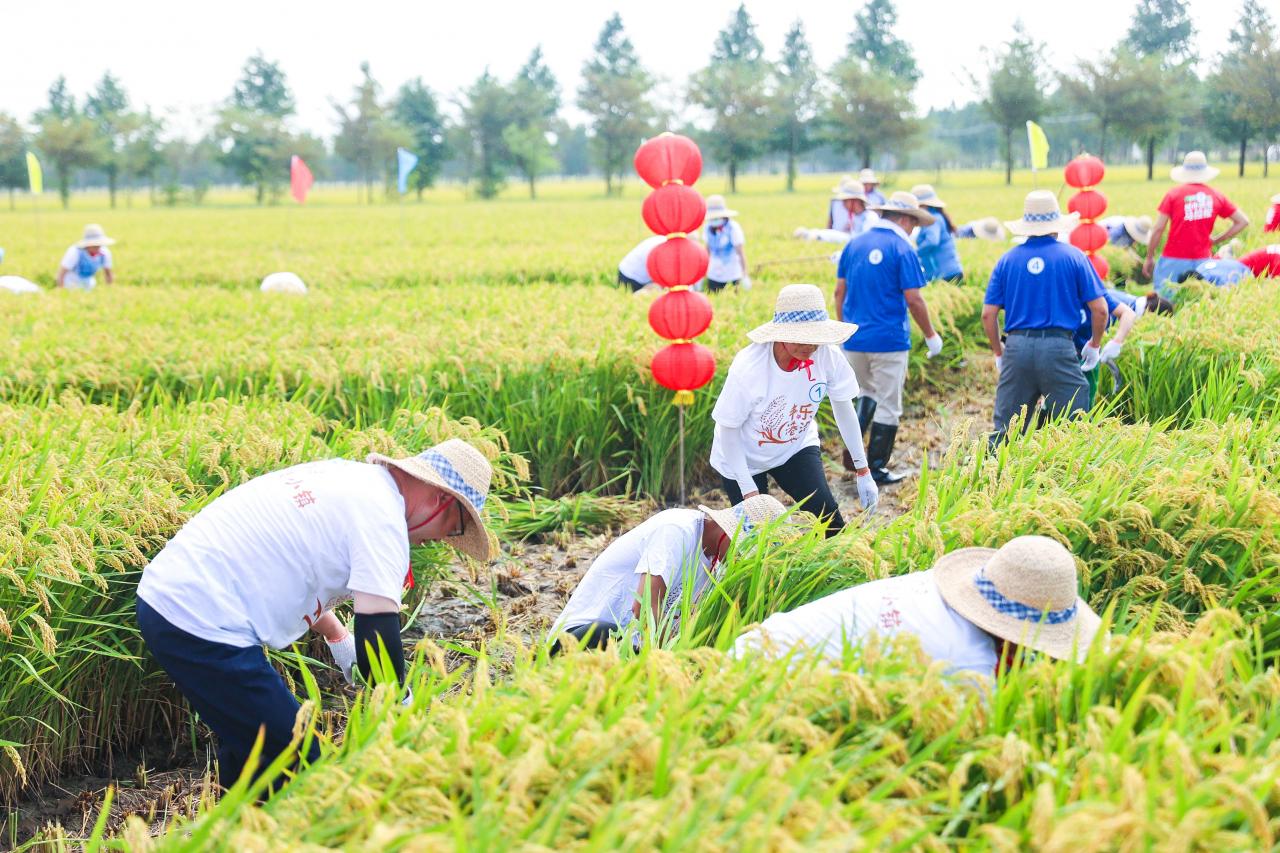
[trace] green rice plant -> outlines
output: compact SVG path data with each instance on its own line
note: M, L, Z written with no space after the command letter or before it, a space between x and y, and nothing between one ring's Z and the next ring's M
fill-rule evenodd
M553 534L566 536L604 530L636 516L636 502L623 497L595 495L588 492L554 499L535 494L523 499L502 500L500 512L502 516L500 533L503 537L518 541L543 538Z

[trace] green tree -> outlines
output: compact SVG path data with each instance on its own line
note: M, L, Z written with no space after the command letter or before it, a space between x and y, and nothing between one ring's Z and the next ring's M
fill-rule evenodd
M877 149L893 150L903 148L920 129L920 123L914 116L910 81L873 70L866 62L856 58L850 58L838 63L831 75L832 91L824 117L829 142L838 149L855 151L863 167L871 166L873 152Z
M1122 122L1143 145L1149 181L1153 180L1156 146L1180 124L1192 118L1196 107L1193 45L1194 29L1185 0L1139 0L1123 43L1153 74L1148 79L1147 102L1139 104L1136 113L1122 118Z
M219 161L247 185L254 187L256 202L262 205L269 191L273 198L277 196L287 170L293 139L284 121L295 111L294 102L284 73L277 64L257 53L247 61L229 99L220 111L214 134L222 153Z
M65 209L69 205L70 185L76 169L93 167L99 163L100 149L96 126L78 110L73 97L68 91L64 77L59 77L49 89L49 105L35 114L34 121L38 127L37 146L45 156L45 163L52 166L62 205Z
M1272 74L1271 67L1276 61L1276 39L1275 26L1268 12L1254 0L1245 0L1235 26L1228 36L1229 48L1221 57L1217 67L1206 79L1204 117L1214 136L1224 142L1239 142L1239 176L1244 175L1249 140L1261 136L1265 138L1272 129L1266 126L1275 121L1274 110L1270 116L1265 112L1273 102L1273 93L1264 90Z
M15 209L15 191L28 187L28 179L25 155L27 147L27 135L20 123L11 115L0 112L0 186L9 190L10 210Z
M122 168L124 173L130 180L131 187L134 180L143 179L148 186L150 198L154 201L155 181L157 173L164 163L162 134L164 129L163 121L157 117L148 108L139 114L135 114L131 130L125 142L122 152ZM132 196L131 190L127 197L131 204Z
M819 75L812 56L812 52L801 21L797 20L786 34L782 54L775 68L775 84L772 109L775 115L772 123L775 128L771 149L787 153L787 173L786 188L788 192L794 192L798 155L813 147L816 141L813 129L819 105Z
M99 165L106 174L111 208L115 208L119 178L124 168L124 151L127 139L137 126L137 119L129 110L129 101L126 93L114 76L107 71L100 80L95 91L86 98L84 114L95 124L99 139Z
M446 121L435 96L423 83L420 77L402 85L395 99L392 111L395 118L410 134L411 142L408 147L420 158L414 170L409 176L408 186L415 191L420 202L425 189L433 186L444 162L449 156L448 135Z
M1132 123L1125 123L1125 117L1144 107L1144 102L1149 99L1153 80L1145 75L1154 72L1159 76L1159 68L1143 64L1122 42L1097 61L1080 60L1073 75L1060 75L1060 85L1065 95L1077 108L1094 116L1098 124L1100 135L1098 156L1105 159L1109 129L1132 129Z
M887 75L909 83L911 88L919 82L921 75L909 44L896 36L894 32L897 22L897 12L892 0L871 0L855 14L855 27L848 42L848 57L864 61L874 72Z
M621 193L622 177L628 169L635 150L652 127L654 111L647 98L654 80L640 63L632 44L625 34L620 16L615 13L605 23L597 39L592 57L585 62L582 70L583 82L577 93L577 106L591 117L591 142L596 160L606 180L606 194L613 194L617 177L617 189Z
M363 62L360 67L363 80L355 88L349 107L337 103L333 104L339 120L339 131L334 141L335 153L355 166L365 189L366 203L374 203L373 186L376 179L386 180L398 146L412 144L412 137L407 129L394 120L389 110L380 101L381 86L372 77L369 62Z
M464 93L459 105L462 115L462 128L465 132L469 173L478 179L476 194L483 199L495 198L505 185L506 169L510 161L510 154L507 149L504 133L513 116L510 93L487 68Z
M714 158L727 166L729 191L736 191L736 179L739 165L762 152L769 130L769 111L772 99L767 86L772 69L763 56L763 47L744 5L740 5L716 39L709 65L695 74L691 83L690 100L711 113L714 121L705 146Z
M588 175L590 166L590 141L586 126L559 121L555 130L556 142L554 149L560 172L564 176L578 177Z
M989 61L985 86L975 80L975 86L985 88L983 105L987 113L1000 129L1000 152L1006 167L1006 184L1012 183L1014 133L1025 128L1026 120L1038 120L1045 111L1046 99L1044 93L1044 69L1040 59L1043 54L1043 47L1032 40L1020 20L1015 23L1012 38L1001 47Z
M1194 28L1185 0L1139 0L1123 43L1138 57L1160 55L1171 64L1175 64L1192 56Z
M560 106L559 86L554 76L545 63L540 46L535 48L517 74L510 87L511 121L503 130L504 142L514 165L524 176L529 188L530 199L536 198L536 178L555 166L555 158L549 136Z

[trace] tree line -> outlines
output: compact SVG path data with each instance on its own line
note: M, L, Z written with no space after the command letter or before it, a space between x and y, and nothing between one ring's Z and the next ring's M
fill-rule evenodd
M355 181L368 201L393 178L396 147L404 146L421 156L409 186L419 196L443 174L461 178L479 198L494 198L512 178L523 182L533 198L540 178L553 173L603 175L607 194L619 192L639 140L669 126L697 138L709 160L723 168L731 192L741 171L767 160L783 173L789 191L806 155L842 165L989 165L998 156L1010 181L1029 118L1047 124L1051 138L1070 137L1061 158L1086 145L1102 157L1126 145L1140 145L1151 178L1160 148L1216 141L1237 148L1241 175L1251 145L1261 145L1265 171L1267 144L1280 139L1280 39L1270 15L1257 0L1244 0L1224 50L1208 57L1199 50L1185 0L1138 0L1126 35L1113 47L1056 74L1045 63L1045 49L1016 22L1012 38L987 55L985 67L968 72L975 98L969 103L920 116L913 100L921 74L910 45L900 37L894 0L869 0L856 14L845 52L829 69L817 66L803 24L792 24L777 58L769 58L745 4L738 7L715 38L707 65L693 73L683 87L683 101L699 118L685 122L654 99L658 76L643 64L616 13L603 24L575 93L565 94L537 46L510 80L486 71L447 102L418 78L386 96L366 62L348 100L332 102L337 132L330 141L294 129L295 102L284 70L261 54L250 57L207 134L193 141L165 134L165 122L148 108L135 110L119 81L109 73L79 102L59 77L28 126L0 112L0 185L13 191L26 186L25 149L35 148L50 171L65 206L78 171L101 175L114 207L120 187L146 186L172 203L187 189L197 203L210 181L232 178L252 188L258 203L280 197L290 155L302 155L319 175ZM568 96L588 121L573 125L561 115Z

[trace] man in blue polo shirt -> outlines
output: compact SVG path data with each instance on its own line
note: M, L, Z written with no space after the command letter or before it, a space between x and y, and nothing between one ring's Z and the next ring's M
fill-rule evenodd
M995 265L985 297L982 318L999 373L995 402L993 442L1003 439L1011 419L1023 409L1029 414L1043 397L1044 418L1082 410L1088 405L1089 388L1084 373L1099 363L1101 340L1107 324L1108 311L1102 284L1085 255L1074 247L1057 239L1058 233L1070 233L1078 218L1073 214L1062 216L1056 196L1048 191L1033 191L1026 196L1023 219L1006 223L1010 231L1027 239L1010 250ZM1072 340L1073 332L1081 323L1081 309L1088 311L1091 335L1078 355ZM1000 310L1004 309L1007 344L1001 341L997 323Z
M934 329L920 289L926 285L922 265L909 236L921 225L929 225L935 220L910 193L896 192L887 202L872 209L881 216L866 233L851 240L842 251L838 264L835 304L838 319L858 324L858 330L844 344L845 354L854 371L863 395L859 400L858 415L863 432L870 430L866 443L869 465L876 483L894 483L906 476L888 471L902 409L902 395L911 343L909 317L914 317L925 337L929 359L941 351L942 339ZM852 459L845 458L846 469L852 465Z

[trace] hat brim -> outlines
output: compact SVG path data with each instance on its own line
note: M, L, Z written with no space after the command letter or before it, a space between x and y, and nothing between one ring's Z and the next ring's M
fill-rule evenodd
M713 219L722 218L732 218L739 215L738 211L726 208L714 209L709 208L706 213L705 221L709 221Z
M779 342L804 345L828 345L841 344L850 338L858 329L858 325L832 320L798 323L780 323L770 322L757 327L746 334L753 343Z
M1062 660L1083 660L1100 628L1101 619L1082 598L1077 597L1075 615L1070 621L1054 624L1023 621L1011 615L1000 613L984 598L974 582L976 576L995 554L997 549L971 547L956 550L941 557L933 566L934 577L944 601L960 615L986 632L1005 640Z
M1270 202L1273 204L1280 204L1280 193L1279 193L1271 197Z
M1069 213L1061 216L1056 220L1044 222L1028 223L1023 220L1006 221L1005 226L1012 234L1025 237L1040 236L1072 230L1079 224L1079 216L1075 213Z
M976 238L992 241L1004 241L1007 237L1007 230L997 221L982 221L973 226Z
M113 238L105 237L79 241L76 245L80 248L99 247L105 247L114 245L116 241Z
M699 503L698 508L704 514L723 531L725 535L731 538L735 537L739 526L739 520L730 509L715 510Z
M887 214L895 214L911 216L915 218L919 224L925 226L933 224L936 220L933 214L921 208L907 209L893 207L889 207L885 205L877 205L870 208L870 209L882 215Z
M1126 219L1123 224L1124 229L1127 234L1135 243L1144 244L1149 240L1150 235L1150 231L1141 229L1135 219Z
M453 496L468 515L468 521L461 537L450 537L440 540L466 555L482 562L488 562L492 557L493 551L491 538L483 520L471 501L446 483L430 465L416 458L394 459L374 452L366 457L366 462L395 468L409 476L433 486Z
M1194 172L1187 170L1182 166L1177 166L1172 168L1170 174L1173 181L1180 183L1205 183L1214 179L1221 173L1218 168L1207 166L1202 170L1198 170Z
M942 209L946 207L947 203L943 200L936 197L925 200L919 200L919 203L922 208L931 208Z

